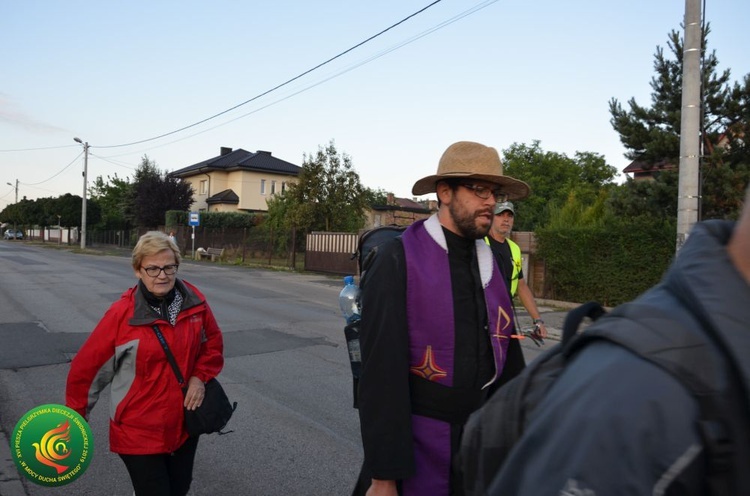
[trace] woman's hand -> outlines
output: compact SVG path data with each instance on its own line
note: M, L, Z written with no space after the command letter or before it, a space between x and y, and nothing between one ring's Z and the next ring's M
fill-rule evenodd
M186 394L185 393L184 406L189 410L194 410L202 404L205 394L205 387L203 382L193 375L188 381L188 388Z

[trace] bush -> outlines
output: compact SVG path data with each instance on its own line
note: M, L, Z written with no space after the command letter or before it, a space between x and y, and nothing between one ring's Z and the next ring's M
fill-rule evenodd
M547 270L547 282L555 299L578 302L595 300L605 305L612 306L632 300L659 281L673 258L676 244L676 227L674 222L645 216L626 219L609 217L593 225L565 227L550 227L539 229L536 233L540 257L544 259Z

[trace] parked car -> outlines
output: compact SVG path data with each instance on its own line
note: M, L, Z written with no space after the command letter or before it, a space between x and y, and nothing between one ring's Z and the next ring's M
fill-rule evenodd
M8 240L9 239L23 239L23 232L20 230L7 229L4 234L4 239Z

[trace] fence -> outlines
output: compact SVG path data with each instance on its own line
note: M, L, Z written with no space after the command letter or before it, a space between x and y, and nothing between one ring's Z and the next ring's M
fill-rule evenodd
M295 237L293 232L276 233L260 228L208 228L197 226L194 231L188 225L168 228L161 227L158 229L165 232L174 231L178 246L184 257L193 258L198 248L221 248L225 250L223 260L232 263L254 263L279 266L297 267L297 256L293 249ZM87 245L109 245L127 248L133 248L140 237L148 229L130 229L132 230L108 231L90 230L87 234Z
M357 249L359 235L350 233L314 232L307 234L304 270L343 274L354 274L358 273L357 261L354 255Z
M231 263L256 264L289 267L300 270L346 275L359 273L355 255L358 245L359 234L350 233L314 232L296 238L294 232L274 232L259 228L210 228L196 227L194 243L192 236L192 228L187 225L168 229L160 228L166 232L174 230L182 254L190 258L198 248L225 248L224 261ZM536 241L532 232L515 232L512 236L522 250L524 276L536 298L551 298L552 294L544 261L536 256ZM107 244L131 249L145 230L124 231L88 231L87 238L88 244Z

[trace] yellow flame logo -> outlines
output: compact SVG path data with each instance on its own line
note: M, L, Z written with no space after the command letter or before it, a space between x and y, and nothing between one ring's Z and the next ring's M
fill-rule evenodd
M66 471L68 467L57 463L67 458L71 453L67 443L70 442L70 423L66 420L55 428L46 432L39 443L31 443L36 451L36 459L43 464L54 468L59 475Z

